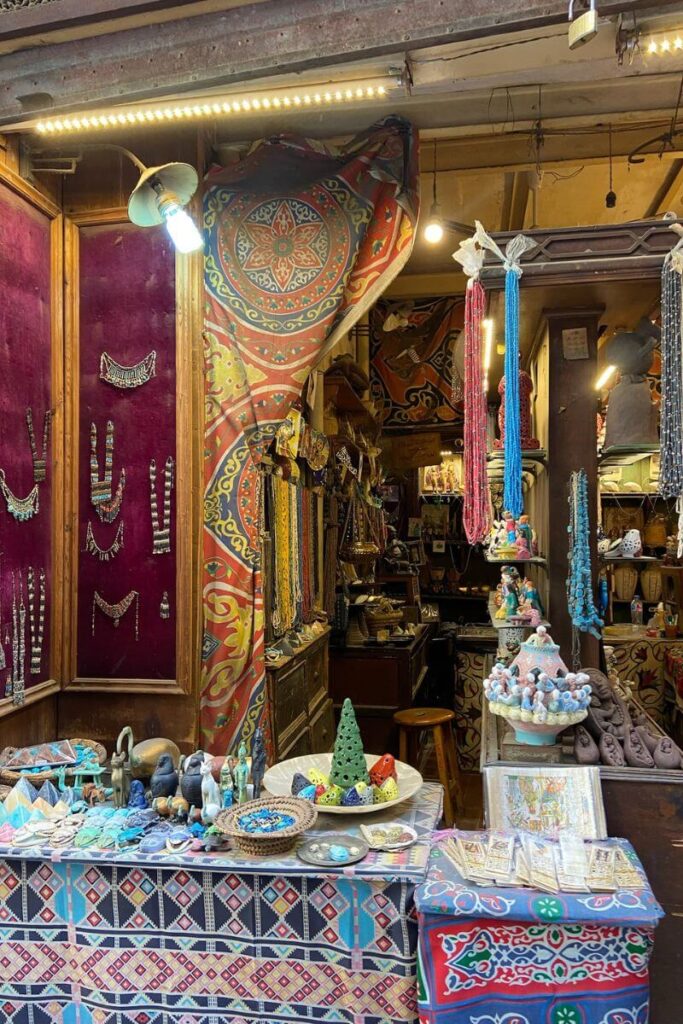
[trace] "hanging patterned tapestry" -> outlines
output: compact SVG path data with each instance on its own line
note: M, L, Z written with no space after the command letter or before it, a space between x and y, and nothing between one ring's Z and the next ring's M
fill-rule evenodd
M268 723L262 720L265 681L263 604L258 535L260 497L257 464L302 388L311 366L379 297L410 256L417 212L417 150L413 126L400 118L387 118L340 150L331 151L318 142L285 136L263 140L240 164L210 172L205 184L205 440L204 621L201 714L203 750L222 752L249 738L260 723L269 735Z
M454 424L462 421L463 323L463 299L442 298L411 301L380 300L370 312L370 363L371 395L377 405L383 428L432 427L438 424Z

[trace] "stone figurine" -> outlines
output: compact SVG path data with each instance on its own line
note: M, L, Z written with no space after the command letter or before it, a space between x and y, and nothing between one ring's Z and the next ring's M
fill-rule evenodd
M231 760L226 753L221 767L220 776L220 787L222 807L225 808L232 806L234 798L234 782L231 767Z
M206 753L200 767L201 783L202 812L201 817L204 824L211 824L222 807L219 787L213 777L212 770L213 758Z
M238 762L234 770L235 785L237 790L237 803L240 804L247 802L248 798L247 789L249 774L249 767L247 763L247 755L245 743L241 741L238 751Z
M125 770L127 755L124 751L115 751L111 757L111 764L110 769L114 803L117 808L121 808L126 806L129 792L129 780Z
M131 782L127 805L129 809L146 809L147 807L144 785L141 780L133 779Z
M266 764L266 751L261 728L259 727L255 731L252 749L252 772L253 798L257 800L260 796Z
M204 752L199 750L188 757L184 763L183 774L181 783L183 796L190 806L201 806L202 797L201 794L201 766L204 761Z
M174 795L178 786L178 774L174 767L172 756L168 753L162 753L158 760L156 768L150 780L150 787L153 798L162 797L168 797Z

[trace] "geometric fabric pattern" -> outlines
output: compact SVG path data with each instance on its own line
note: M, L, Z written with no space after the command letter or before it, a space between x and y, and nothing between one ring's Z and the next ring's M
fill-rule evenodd
M211 869L185 855L185 865L166 866L158 854L157 863L121 864L88 859L88 851L78 851L81 860L33 861L24 850L24 857L0 860L0 1018L4 1024L260 1024L291 1024L302 1020L332 1024L394 1024L416 1020L417 923L414 905L415 884L425 875L426 855L416 860L412 868L392 869L391 860L376 860L373 875L325 877L292 858L287 875L246 859L241 869L235 858L213 858ZM431 786L422 795L430 809L429 820L408 816L420 829L433 828L440 810L440 788Z
M596 894L544 894L528 889L477 887L465 882L438 846L432 849L427 880L418 888L419 930L418 1002L420 1024L643 1024L647 1024L649 1001L649 965L654 939L654 928L662 913L643 875L643 889ZM620 843L637 868L642 870L630 845L622 840L611 840Z
M416 133L407 120L389 116L343 148L334 150L314 141L285 136L263 140L241 162L208 174L204 191L205 265L204 349L205 358L203 648L201 695L202 748L215 753L236 750L241 739L250 746L255 729L260 725L270 749L270 731L265 706L264 614L259 545L260 495L259 461L303 387L312 365L350 329L400 271L411 253L418 207Z

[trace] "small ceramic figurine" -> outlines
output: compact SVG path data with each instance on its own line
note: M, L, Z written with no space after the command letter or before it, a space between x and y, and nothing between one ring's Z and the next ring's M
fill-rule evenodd
M173 761L169 753L162 753L158 760L156 768L150 780L150 787L153 798L162 797L168 797L174 795L178 786L178 774L174 767Z
M266 751L261 728L257 728L254 735L254 739L252 747L252 771L253 799L258 799L260 795L266 763Z
M223 808L227 808L233 805L234 791L234 782L230 765L231 759L226 755L224 758L220 773L220 788Z
M507 541L511 544L514 544L516 539L516 525L514 517L507 510L503 514Z
M127 804L128 808L137 809L143 809L147 808L147 804L143 782L137 779L133 779L130 784L129 796Z
M181 786L182 794L189 805L201 806L201 766L204 761L204 751L198 750L187 758L184 764Z
M114 802L116 808L121 808L127 805L128 793L128 777L125 772L126 752L116 752L112 753L110 771Z
M200 769L201 778L202 818L203 823L211 824L221 808L221 797L218 785L213 777L212 768L213 759L211 755L205 754Z
M248 798L247 790L247 786L249 775L249 768L246 760L247 756L245 743L241 742L238 749L238 762L234 770L234 776L237 793L237 804L246 803Z
M495 615L496 619L507 619L513 616L517 613L519 605L519 599L517 587L517 583L519 575L514 567L508 566L504 566L501 570L501 603L499 608Z

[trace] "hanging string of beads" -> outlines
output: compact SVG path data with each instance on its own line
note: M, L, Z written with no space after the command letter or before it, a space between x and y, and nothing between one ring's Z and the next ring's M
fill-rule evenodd
M464 272L469 276L465 300L465 351L464 355L463 436L464 441L463 454L464 488L463 513L463 526L468 542L474 544L483 542L489 527L489 501L486 465L486 398L483 385L482 326L486 302L484 290L478 278L485 254L473 239L467 239L453 255L454 259L462 264Z
M504 477L504 505L516 519L523 511L521 431L520 421L519 366L519 278L522 270L512 264L506 271L505 284L505 354L504 371L506 392L505 396Z
M679 557L683 552L683 362L681 351L682 339L681 335L683 254L674 250L664 261L661 277L661 312L662 322L661 345L661 396L659 493L665 498L677 498Z
M487 233L479 222L475 222L476 226L475 240L483 247L493 252L502 262L506 272L505 283L505 388L504 489L503 506L516 519L523 513L521 423L519 380L519 287L522 270L520 262L523 253L537 246L533 240L522 234L516 236L506 245L505 254Z
M579 632L588 633L600 640L603 623L598 614L593 594L590 549L590 533L587 477L584 469L571 474L569 489L569 523L568 527L569 541L569 571L567 579L567 599L573 630L572 658L574 668L578 667L580 655L579 644Z

